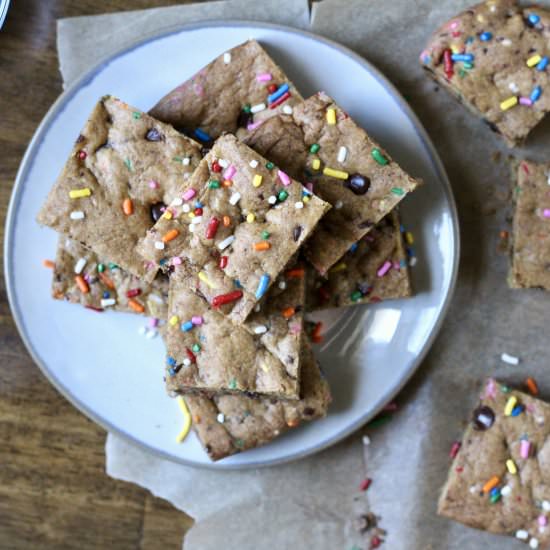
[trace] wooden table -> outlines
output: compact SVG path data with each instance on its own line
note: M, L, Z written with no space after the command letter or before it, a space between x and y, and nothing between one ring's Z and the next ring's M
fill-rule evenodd
M155 498L138 487L111 479L104 472L104 452L105 432L73 408L47 381L29 356L20 339L10 314L3 275L0 273L0 442L0 549L43 549L86 548L117 549L179 548L183 534L192 521L166 502ZM3 239L6 210L17 169L26 147L42 117L62 90L55 44L57 18L143 8L159 5L181 4L183 0L77 0L12 0L6 21L0 33L0 155L0 243Z

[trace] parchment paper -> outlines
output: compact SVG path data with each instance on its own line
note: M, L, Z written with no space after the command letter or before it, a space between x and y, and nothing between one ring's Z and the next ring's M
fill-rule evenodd
M408 99L433 139L449 174L457 200L461 225L462 249L460 272L456 294L443 330L418 373L399 398L400 409L385 426L371 430L372 443L368 447L367 471L374 481L367 494L373 512L381 516L380 525L388 531L385 547L393 550L518 549L517 540L485 534L437 517L435 513L439 490L445 480L449 464L448 453L452 441L459 437L477 399L482 380L491 374L516 385L527 376L536 377L543 397L550 398L550 352L546 341L550 322L550 295L536 290L511 291L506 287L507 255L497 252L500 229L506 229L510 191L507 155L550 160L550 119L534 131L525 147L510 151L486 127L422 74L417 58L431 32L444 21L471 4L473 0L324 0L313 4L311 29L351 47L380 68ZM249 472L215 473L181 467L152 457L110 434L106 445L108 474L138 483L173 502L199 520L186 537L186 549L235 548L246 550L310 547L324 549L368 548L368 538L358 539L348 520L363 510L363 493L357 493L357 483L362 477L360 435L317 456L279 468ZM103 55L134 38L182 22L223 16L273 21L303 27L308 22L307 3L289 0L282 2L228 2L59 21L58 45L63 76L69 81ZM521 364L514 368L499 361L502 351L521 357ZM97 37L103 36L99 51Z

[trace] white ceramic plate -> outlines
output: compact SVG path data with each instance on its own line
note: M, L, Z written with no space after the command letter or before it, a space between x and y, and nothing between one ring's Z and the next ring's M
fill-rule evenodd
M437 333L450 300L455 281L459 248L456 211L448 180L429 138L408 106L386 79L363 59L335 43L304 32L276 26L239 22L186 26L129 48L94 68L60 97L37 130L20 168L7 219L5 251L8 294L15 319L29 351L50 381L77 407L101 425L171 459L194 465L211 465L194 434L181 445L174 440L183 422L176 402L166 396L162 381L164 357L161 340L148 340L137 334L145 320L129 314L97 313L50 298L51 271L41 267L41 259L54 257L57 234L36 224L35 217L95 102L104 94L113 94L146 111L162 96L222 52L252 37L260 40L305 96L324 89L411 173L424 179L426 185L403 202L403 223L415 234L418 263L412 270L415 298L322 314L327 328L325 342L316 351L333 390L334 400L327 418L296 429L266 446L221 461L213 467L246 467L272 464L305 456L333 444L368 421L398 392L422 360Z

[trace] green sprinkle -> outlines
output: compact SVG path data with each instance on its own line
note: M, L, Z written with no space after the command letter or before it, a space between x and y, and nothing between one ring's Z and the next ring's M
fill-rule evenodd
M510 387L509 387L505 385L501 385L500 388L500 390L504 393L510 393L511 390Z
M466 61L463 65L464 68L467 69L473 69L474 67L475 66L471 63L467 62Z
M208 187L211 189L216 189L220 188L220 182L217 180L210 180Z
M284 191L286 190L281 190L278 195L278 199L281 203L282 202L288 198L288 192Z
M132 163L130 159L125 159L125 161L124 162L128 169L128 170L132 171Z
M242 109L244 113L250 113L251 111L251 105L249 104L245 104Z
M268 162L266 163L266 167L268 170L272 170L274 168L274 164L272 162Z
M493 504L497 502L501 499L501 495L500 491L497 492L491 495L490 499L490 503Z
M264 230L265 231L262 231L261 235L262 239L268 239L270 237L270 233L269 232Z
M192 347L192 351L196 353L200 352L201 350L201 346L197 343L195 343Z
M377 417L369 423L367 425L368 428L375 428L380 426L388 422L393 419L391 418L394 417L390 414L385 414Z
M395 187L391 189L391 192L395 195L399 196L403 196L405 193L403 189L398 187Z
M350 296L350 299L354 302L355 302L362 298L362 294L359 290L355 290Z
M97 271L100 273L104 272L105 268L104 264L103 263L99 263L97 267Z
M520 194L522 190L520 190L522 189L518 186L515 187L515 192L516 194Z
M117 264L110 262L108 264L109 269L112 271L119 268L119 266Z
M141 118L141 113L137 111L135 111L131 114L133 114L133 118L136 120Z
M241 439L236 439L235 441L235 445L238 447L244 447L244 441Z
M315 143L311 145L309 151L313 154L317 153L320 149L320 145L316 143Z
M458 73L460 78L463 78L468 75L467 71L462 68L461 68Z
M377 163L381 165L387 165L389 161L386 159L378 148L374 148L371 153L372 156Z
M172 160L176 162L183 162L183 159L181 157L175 156Z
M237 387L237 383L235 379L231 379L229 382L228 387L231 389L236 389Z

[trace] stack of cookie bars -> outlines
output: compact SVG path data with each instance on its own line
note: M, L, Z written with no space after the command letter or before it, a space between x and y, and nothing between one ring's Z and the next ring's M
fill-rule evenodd
M53 296L94 309L128 311L152 317L166 344L165 384L171 396L183 396L193 419L193 427L210 457L215 460L268 442L289 428L326 415L331 391L316 362L304 329L304 316L307 311L410 296L411 290L397 204L419 185L328 96L321 92L306 100L257 42L248 41L223 54L165 97L147 114L109 95L100 100L78 138L67 162L38 216L38 221L61 233L54 269Z

